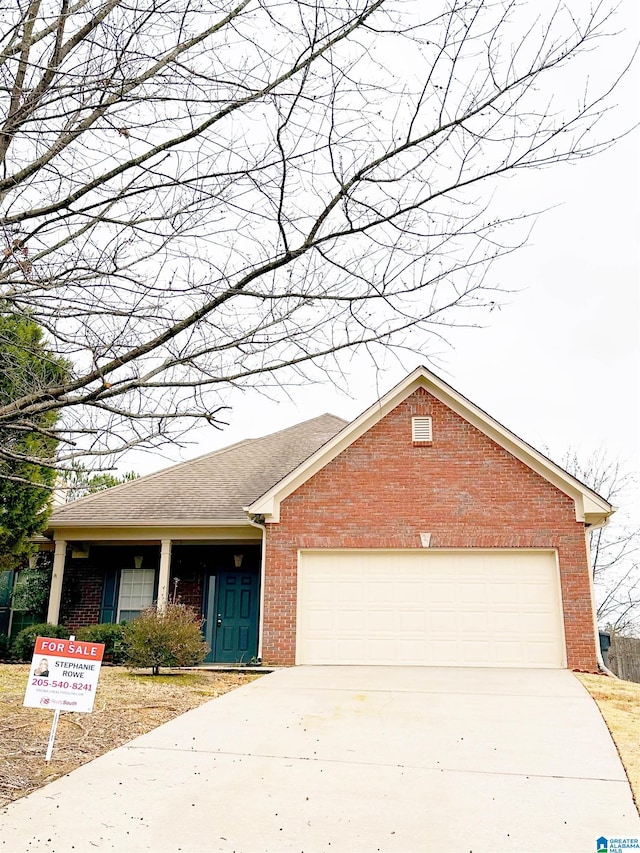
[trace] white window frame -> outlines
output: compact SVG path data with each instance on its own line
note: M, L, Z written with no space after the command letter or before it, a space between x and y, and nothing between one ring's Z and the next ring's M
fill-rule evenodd
M117 623L121 621L123 613L139 615L140 611L153 604L155 588L155 570L147 568L127 568L121 570L118 596ZM126 588L138 583L144 585L140 593ZM127 615L128 621L136 616Z

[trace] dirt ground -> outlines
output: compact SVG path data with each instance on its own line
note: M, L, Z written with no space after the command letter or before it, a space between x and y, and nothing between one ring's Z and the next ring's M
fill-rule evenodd
M144 674L133 674L120 667L102 667L93 713L62 713L60 717L52 759L48 764L44 761L53 715L50 710L22 707L28 677L29 665L0 665L0 806L21 797L116 747L201 704L251 681L259 675L240 672L226 673L205 671L193 672L171 672L155 677Z
M578 677L590 693L598 705L615 743L630 782L636 804L640 812L640 684L616 679L605 676L581 674Z

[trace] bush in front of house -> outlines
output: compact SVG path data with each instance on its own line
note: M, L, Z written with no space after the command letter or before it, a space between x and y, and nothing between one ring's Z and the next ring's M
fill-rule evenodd
M208 651L208 647L202 638L200 617L193 609L182 604L172 603L161 611L154 607L144 610L139 616L124 627L124 640L127 651L127 665L132 668L151 668L153 675L158 675L161 667L192 666L202 662Z
M120 665L126 663L126 648L123 635L125 626L121 624L113 623L103 623L80 628L76 633L76 638L85 642L98 643L104 643L105 647L104 654L105 661Z
M21 661L31 661L33 654L36 638L40 636L54 638L68 639L70 635L69 629L62 625L55 625L47 623L38 623L27 627L21 630L14 639L11 648L12 655L17 659Z
M30 615L39 620L46 618L51 582L52 563L50 553L42 552L36 556L36 565L21 569L18 573L13 593L12 605L14 610Z
M10 659L10 641L9 637L5 634L0 634L0 661L6 661Z

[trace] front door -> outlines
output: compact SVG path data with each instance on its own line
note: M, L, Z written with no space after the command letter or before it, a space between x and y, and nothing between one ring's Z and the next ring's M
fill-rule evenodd
M211 649L204 661L219 663L247 663L257 656L258 622L258 573L236 571L232 572L221 571L215 575L209 575L206 606L205 638Z

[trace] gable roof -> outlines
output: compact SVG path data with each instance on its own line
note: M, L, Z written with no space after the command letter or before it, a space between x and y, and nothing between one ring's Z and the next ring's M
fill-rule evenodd
M423 388L504 449L574 500L576 519L589 525L602 524L616 509L599 495L517 436L422 365L416 369L401 382L302 463L244 509L252 515L264 516L267 521L278 522L281 502L307 480L366 432L404 400L418 389Z
M75 527L128 527L249 525L249 516L264 516L267 522L278 522L281 502L416 390L423 388L506 450L574 500L576 519L589 525L602 524L616 510L607 501L518 437L426 368L419 367L350 424L338 417L326 414L261 438L245 440L189 461L70 503L53 510L48 529Z
M49 528L84 526L143 526L175 523L195 526L249 522L243 507L270 488L317 450L346 425L346 420L326 414L261 438L246 440L163 470L69 503L54 510L49 521Z

